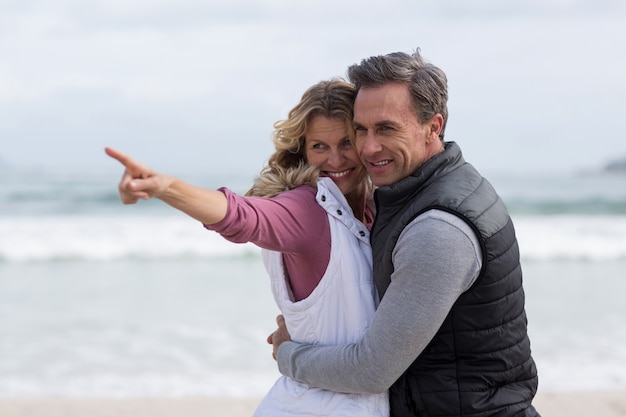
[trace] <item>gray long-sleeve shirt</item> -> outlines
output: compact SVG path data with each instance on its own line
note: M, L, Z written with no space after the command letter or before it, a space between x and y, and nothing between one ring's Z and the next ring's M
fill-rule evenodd
M455 215L439 210L430 210L414 219L402 232L392 254L394 267L391 282L375 314L369 329L363 339L358 343L340 346L325 346L300 344L294 341L282 343L278 351L277 361L281 373L307 385L340 392L357 393L379 393L388 389L402 374L424 349L437 332L458 297L474 283L480 272L482 256L478 238L469 225Z

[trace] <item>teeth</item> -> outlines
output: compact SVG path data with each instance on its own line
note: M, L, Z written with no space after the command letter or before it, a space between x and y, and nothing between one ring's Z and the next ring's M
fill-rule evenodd
M328 177L339 178L348 174L351 170L349 169L344 171L338 172L327 172Z
M375 166L382 166L386 165L392 161L388 160L383 160L385 161L381 161L373 163L371 163Z

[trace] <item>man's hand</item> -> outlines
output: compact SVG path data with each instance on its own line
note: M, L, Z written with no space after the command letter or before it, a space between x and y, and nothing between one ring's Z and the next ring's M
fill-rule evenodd
M291 341L291 338L286 326L284 318L282 315L278 315L276 320L278 327L273 333L268 336L267 341L268 343L273 345L273 353L272 355L275 360L277 359L277 354L280 344L287 341Z

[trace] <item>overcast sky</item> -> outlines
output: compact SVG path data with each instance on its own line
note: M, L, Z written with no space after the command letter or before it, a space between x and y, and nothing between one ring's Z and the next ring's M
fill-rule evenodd
M450 109L447 138L459 142L467 159L482 170L573 170L598 167L613 158L626 156L626 7L621 0L476 0L297 1L287 0L0 0L0 161L13 166L48 166L105 167L111 164L101 149L111 145L161 170L238 170L256 173L271 151L272 122L284 117L309 85L332 76L344 76L346 67L368 56L420 48L425 57L446 71L449 79Z

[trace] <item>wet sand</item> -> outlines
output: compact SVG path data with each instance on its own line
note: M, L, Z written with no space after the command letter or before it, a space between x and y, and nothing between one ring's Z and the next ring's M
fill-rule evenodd
M0 399L0 416L5 417L180 417L205 417L209 416L226 417L247 417L251 416L260 398L204 397L184 397L180 398L97 399L56 399L52 398L42 399ZM537 395L534 405L543 417L585 417L589 416L608 417L626 416L626 391L602 391L594 392L583 391L579 392L542 392Z

